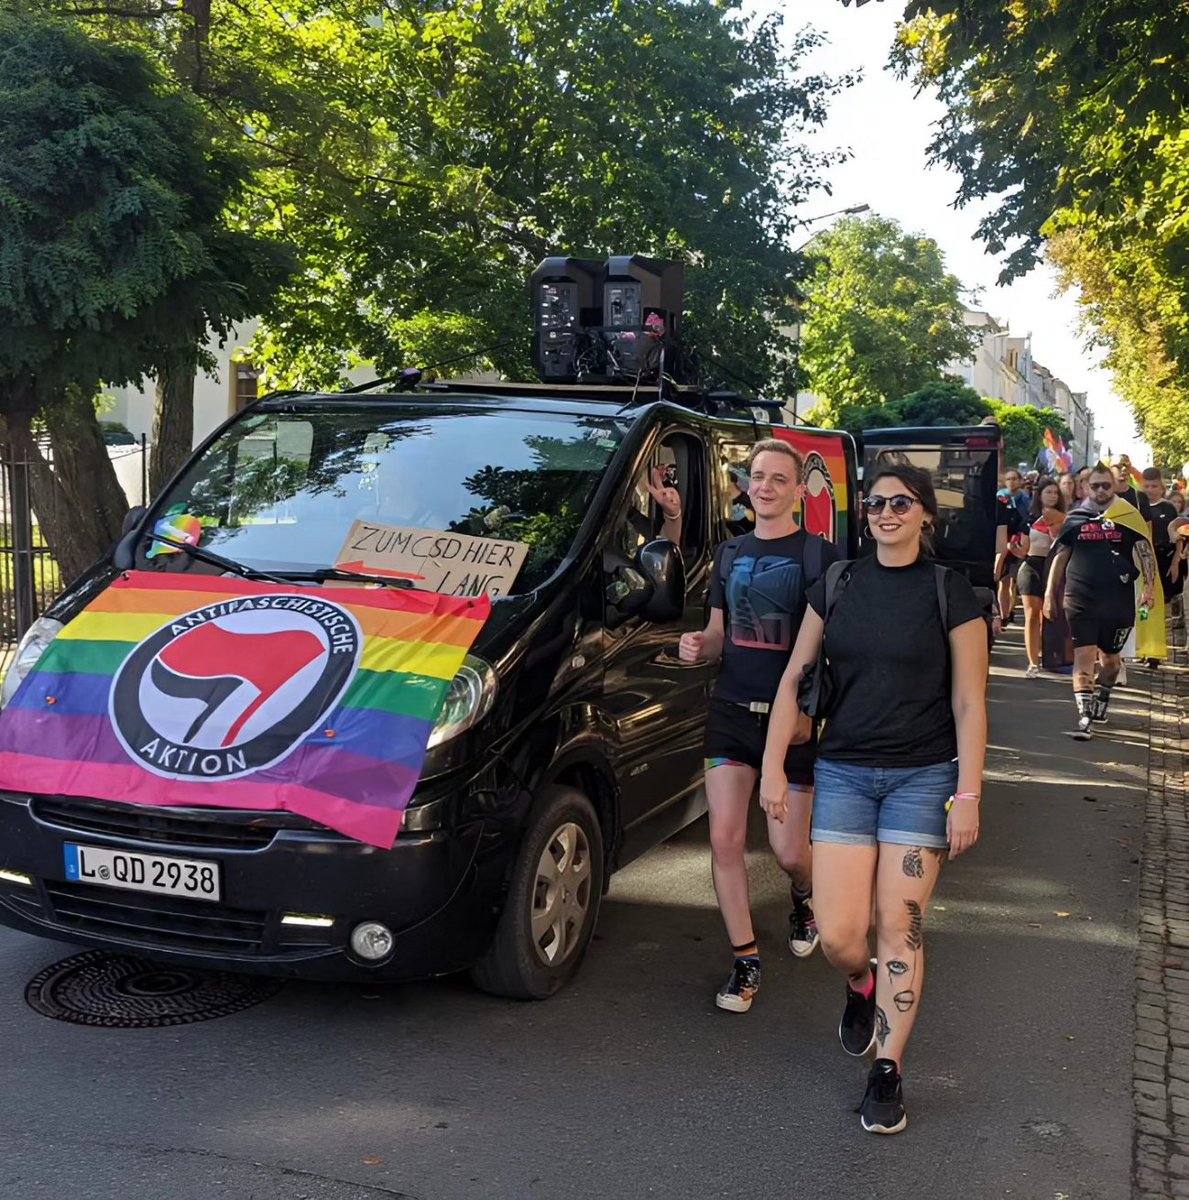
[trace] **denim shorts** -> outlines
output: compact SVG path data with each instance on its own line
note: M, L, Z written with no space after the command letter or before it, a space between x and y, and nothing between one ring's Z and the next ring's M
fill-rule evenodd
M956 760L918 767L892 768L860 766L819 758L816 764L816 791L813 808L812 837L815 842L871 846L879 842L942 849L948 846L946 803L957 787L958 767Z

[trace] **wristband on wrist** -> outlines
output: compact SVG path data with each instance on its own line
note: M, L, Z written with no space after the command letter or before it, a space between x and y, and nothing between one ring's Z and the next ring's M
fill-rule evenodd
M978 802L981 798L979 794L967 792L960 792L953 795L946 801L945 809L947 812L951 811L955 800L964 799L969 799Z

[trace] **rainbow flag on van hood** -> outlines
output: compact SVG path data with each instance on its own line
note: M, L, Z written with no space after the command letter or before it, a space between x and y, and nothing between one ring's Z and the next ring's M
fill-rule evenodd
M61 631L0 715L0 789L138 803L293 811L366 843L391 848L420 775L429 737L452 681L492 608L488 597L465 599L412 590L295 587L223 577L133 571L114 581Z

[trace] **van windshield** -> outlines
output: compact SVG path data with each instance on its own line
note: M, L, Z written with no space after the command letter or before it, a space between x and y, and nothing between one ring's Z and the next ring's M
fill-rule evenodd
M195 463L166 498L164 511L196 517L202 526L201 546L260 571L306 571L335 563L355 520L526 543L530 551L510 591L522 594L540 585L556 569L569 548L609 461L625 430L615 419L437 406L399 415L374 407L291 413L259 413L237 422Z

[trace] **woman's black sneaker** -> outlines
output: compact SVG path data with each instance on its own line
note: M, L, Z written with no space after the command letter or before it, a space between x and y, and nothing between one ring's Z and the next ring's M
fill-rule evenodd
M859 1110L863 1129L868 1132L887 1135L901 1132L907 1126L907 1118L902 1095L902 1079L895 1062L888 1059L876 1059L870 1071L865 1095Z
M749 956L735 959L731 974L716 996L716 1003L718 1007L727 1011L743 1013L748 1011L760 985L761 977L760 961L758 957Z
M873 976L871 995L867 997L852 989L848 981L846 985L846 1004L839 1028L839 1035L844 1051L855 1057L861 1057L870 1052L875 1042L875 1018L876 1000Z

